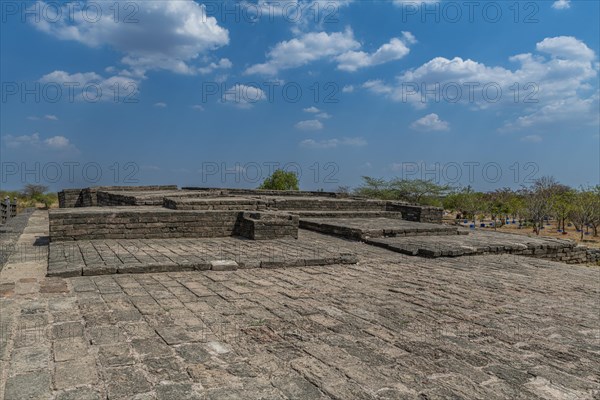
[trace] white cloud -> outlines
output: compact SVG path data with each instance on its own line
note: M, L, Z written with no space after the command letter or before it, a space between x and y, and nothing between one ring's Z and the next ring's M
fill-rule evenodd
M55 115L48 114L43 116L43 119L54 121L58 121L58 117ZM29 120L36 121L41 119L40 117L36 116L28 116L27 119Z
M566 9L570 8L570 0L557 0L552 4L552 8L561 10L562 9Z
M376 51L370 54L363 51L349 51L340 55L336 59L338 62L338 69L350 72L354 72L361 68L379 65L392 61L400 59L407 55L411 51L407 46L416 42L413 35L409 32L403 32L403 38L392 38L388 43L383 45Z
M524 142L537 143L541 142L543 140L541 136L539 135L529 135L522 137L520 140Z
M366 82L361 86L366 89L367 89L372 92L378 94L391 94L393 91L393 87L385 84L382 80L371 80Z
M274 17L278 18L282 18L287 22L298 24L302 26L322 23L324 19L329 19L331 23L334 17L340 8L347 6L355 0L280 0L276 1L270 0L259 0L255 3L248 1L241 3L249 5L254 4L259 5L261 18L265 19ZM256 14L254 8L248 8L248 15L252 16ZM292 29L296 29L295 25Z
M350 93L354 92L355 89L353 85L346 85L342 88L342 92L345 93Z
M404 31L402 38L394 38L374 52L370 54L359 50L362 46L354 37L352 30L348 28L343 32L328 33L324 32L314 32L304 33L288 41L278 42L267 54L267 62L260 64L256 64L246 69L245 74L252 74L275 75L281 70L295 68L323 59L336 61L340 70L352 72L362 68L381 64L404 57L409 51L407 45L415 42L414 35Z
M449 130L449 126L448 122L441 120L437 114L431 113L413 122L410 127L415 130L426 132L435 131L445 131Z
M203 111L205 110L203 106L201 105L192 105L191 108L198 111Z
M550 123L564 117L578 122L596 123L598 114L592 106L597 103L597 95L592 84L598 75L598 65L596 55L584 42L569 36L545 38L536 45L537 54L518 54L508 59L518 66L513 70L500 66L491 66L470 59L437 57L414 69L406 71L397 77L395 82L388 83L379 80L364 82L363 87L372 92L386 97L395 102L406 102L417 108L425 108L428 104L437 102L458 103L468 105L475 109L498 108L512 109L516 112L528 112L514 122L508 122L504 129L525 127L531 121ZM517 101L515 83L519 85ZM436 93L426 93L423 88Z
M316 120L307 120L301 121L295 124L295 128L300 130L309 131L314 131L323 129L323 125L321 121L314 119Z
M253 65L246 70L246 74L255 74L274 75L281 70L299 67L324 58L331 58L348 51L360 48L360 43L355 40L352 30L348 29L344 32L337 32L329 34L325 32L310 32L288 41L282 41L275 45L267 54L267 60L265 63Z
M399 6L405 6L410 5L412 8L412 6L419 7L423 4L428 4L437 3L442 0L393 0L394 5Z
M91 103L103 101L124 102L137 101L136 97L139 91L139 80L135 78L119 75L109 77L105 78L93 72L68 74L68 72L58 70L40 77L40 82L56 84L62 87L62 96L61 100L68 101L76 100L89 102Z
M229 69L233 66L232 62L228 59L227 58L223 58L217 63L212 62L208 65L207 66L198 68L198 72L202 74L208 74L216 70L220 70Z
M363 138L357 137L352 138L348 138L336 139L338 138L316 141L312 139L307 139L300 142L300 146L308 148L319 149L323 149L336 148L341 146L358 147L366 146L367 142Z
M251 86L240 84L236 84L231 88L226 90L224 94L221 97L221 102L237 106L237 107L247 109L253 107L254 104L266 99L266 93L261 89L255 86Z
M316 118L321 119L330 119L331 117L331 115L327 113L323 112L324 113L320 113L316 115Z
M87 3L71 2L72 11L66 4L59 16L53 15L30 19L36 28L60 39L76 41L90 47L109 46L124 55L121 62L129 66L139 75L148 70L164 69L183 74L193 74L199 71L191 63L200 55L229 43L228 31L220 26L215 18L207 16L205 6L190 0L136 2L131 19L126 18L132 10L122 11L119 21L115 22L114 11L115 6L113 0L95 0L94 5L101 8L99 21L92 22L82 9ZM53 9L43 2L39 2L41 13ZM123 4L116 7L124 8Z
M313 106L306 108L303 109L304 112L311 113L317 113L322 112L319 109Z
M44 144L51 148L56 149L65 149L70 147L71 145L69 139L63 136L55 136L44 140Z
M596 94L586 99L582 99L575 97L570 97L550 103L528 114L519 117L514 121L508 122L499 130L503 132L528 129L534 129L538 127L542 127L555 126L560 123L578 122L584 125L593 126L600 124L600 116L597 111L600 109L599 96L597 92Z
M154 104L155 107L162 108L166 108L167 106L168 105L164 102L158 102Z
M41 140L39 133L36 132L31 135L24 135L18 136L6 135L2 137L2 140L7 147L14 149L23 148L31 150L31 149L52 150L78 150L70 143L69 139L63 136L54 136Z

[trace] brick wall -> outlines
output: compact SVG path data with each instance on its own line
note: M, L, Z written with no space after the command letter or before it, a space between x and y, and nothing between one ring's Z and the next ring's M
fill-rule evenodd
M75 240L110 239L192 238L222 237L240 235L255 239L272 238L292 236L297 238L298 217L274 212L264 216L258 213L244 217L244 212L223 210L216 211L177 210L155 207L124 207L120 208L90 207L85 210L69 209L58 209L49 211L50 238L52 242ZM244 218L257 221L245 221L244 229L240 228Z

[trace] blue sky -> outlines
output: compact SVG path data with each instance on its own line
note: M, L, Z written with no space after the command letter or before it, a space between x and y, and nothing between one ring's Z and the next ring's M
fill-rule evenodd
M41 2L2 2L0 73L2 84L0 127L3 188L14 189L36 181L55 189L106 184L171 184L201 186L254 187L276 167L301 172L301 188L335 190L339 185L359 186L362 176L420 178L486 190L506 186L517 187L545 174L573 186L600 183L599 66L600 9L598 1L505 2L298 0L228 2L176 1L108 1L71 3Z

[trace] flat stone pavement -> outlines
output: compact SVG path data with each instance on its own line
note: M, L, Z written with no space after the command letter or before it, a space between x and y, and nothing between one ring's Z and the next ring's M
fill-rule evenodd
M493 231L475 230L463 235L429 236L372 238L366 239L367 243L379 246L405 254L427 257L454 257L467 255L505 253L526 253L534 254L534 250L551 249L557 251L563 249L572 249L577 245L573 241L560 239L540 237L533 237ZM467 233L467 231L461 229L461 233Z
M156 239L91 240L58 242L51 243L49 249L50 254L48 270L49 276L71 277L82 275L101 275L112 274L185 271L214 269L212 263L220 261L231 261L234 268L276 268L357 263L357 257L352 253L355 244L308 231L300 230L298 239L286 238L270 240L253 240L235 237L188 239L190 238Z
M379 217L375 218L306 218L304 217L300 219L300 227L302 228L356 240L363 240L367 238L376 238L388 236L396 236L400 237L407 236L421 236L458 235L459 231L456 226L428 223L415 222L394 218Z
M600 269L508 255L471 256L433 260L407 256L367 245L357 246L358 265L272 269L252 269L222 272L206 271L65 278L43 278L45 262L36 255L11 260L0 276L0 398L8 399L442 399L600 399ZM23 251L36 251L35 241L47 234L46 213L36 212L22 237Z

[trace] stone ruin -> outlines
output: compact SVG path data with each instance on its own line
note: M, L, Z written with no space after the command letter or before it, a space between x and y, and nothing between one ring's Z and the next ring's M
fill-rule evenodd
M566 240L538 238L484 231L471 231L455 226L442 224L443 209L414 205L396 201L375 200L328 192L282 191L188 187L179 189L175 186L137 186L133 187L98 187L65 190L59 193L59 209L51 210L49 216L50 247L48 276L96 275L118 273L247 268L258 267L265 268L356 263L351 246L341 244L358 242L407 255L425 257L448 257L500 253L532 256L573 263L596 262L600 259L600 252L588 249ZM348 239L327 242L326 236Z

